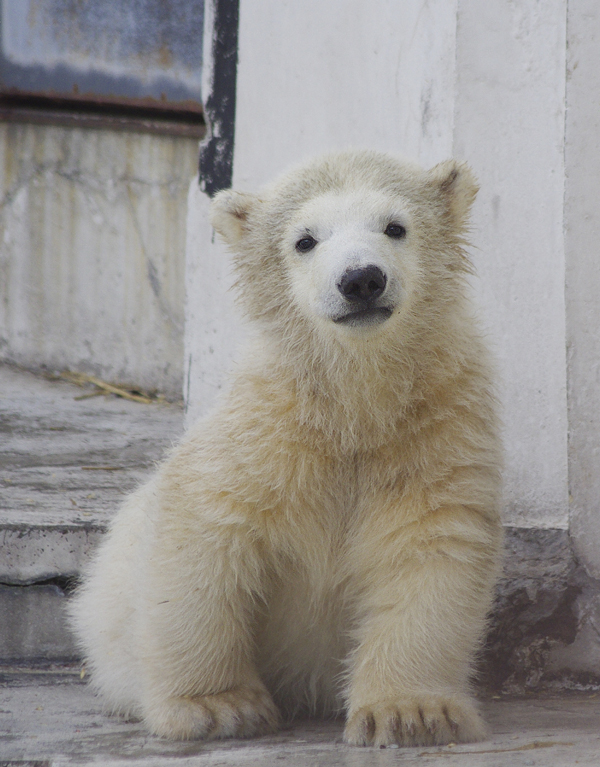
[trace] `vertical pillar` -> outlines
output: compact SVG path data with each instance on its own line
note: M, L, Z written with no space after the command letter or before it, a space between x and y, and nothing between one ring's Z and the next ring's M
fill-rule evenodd
M210 199L220 190L231 187L234 163L239 32L239 0L206 0L204 21L204 35L203 94L208 130L200 149L199 180L191 183L188 198L186 257L186 326L184 342L184 398L186 405L186 422L189 423L209 409L221 388L225 385L226 373L233 361L238 343L243 335L243 324L236 310L231 289L233 281L230 258L224 246L215 236L209 222Z
M506 452L505 485L505 523L519 527L564 528L568 527L567 413L566 400L565 259L563 226L566 15L566 0L520 0L516 3L499 0L459 0L457 35L457 69L455 135L455 154L470 161L482 187L474 208L474 225L481 308L499 362Z
M600 7L595 0L569 0L567 79L565 234L567 259L566 290L568 355L569 433L569 465L571 508L571 532L575 550L590 576L600 580L600 97Z

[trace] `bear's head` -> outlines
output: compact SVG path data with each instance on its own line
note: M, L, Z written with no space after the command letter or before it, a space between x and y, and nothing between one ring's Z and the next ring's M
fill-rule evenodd
M430 325L464 294L463 278L470 268L464 252L464 231L477 187L468 166L454 161L443 162L427 172L406 161L372 151L348 151L321 157L294 169L256 195L224 190L212 200L212 223L234 252L239 299L250 317L296 344L299 334L310 334L344 346L378 346L378 341L399 338L416 324Z

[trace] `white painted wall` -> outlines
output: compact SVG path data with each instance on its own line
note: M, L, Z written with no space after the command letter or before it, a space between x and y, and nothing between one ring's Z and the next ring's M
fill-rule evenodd
M309 2L274 6L266 0L241 0L240 49L233 186L250 191L308 154L355 144L404 154L429 166L451 154L471 162L483 186L473 213L473 256L479 276L473 286L498 359L507 448L505 516L506 523L526 527L567 528L571 524L590 572L600 572L600 516L599 373L600 275L598 264L600 177L600 20L596 0L451 0L408 0L401 6L391 0L337 3ZM191 364L188 393L188 421L209 408L235 354L235 345L242 332L227 292L227 257L206 223L207 201L195 186L190 195L186 353ZM215 275L209 304L201 297L202 274ZM569 476L574 509L570 517ZM210 31L204 49L210 57ZM569 43L569 78L567 82L567 39Z
M592 576L600 580L600 4L595 0L569 0L567 85L565 229L567 267L566 284L569 411L569 470L571 507L571 534L576 552Z
M350 145L363 146L404 153L428 166L451 155L454 104L456 0L402 3L401 13L397 0L379 0L344 4L311 0L286 4L275 14L270 0L241 0L237 108L235 144L234 186L253 189L304 157Z
M470 161L482 186L474 211L478 292L482 309L500 365L507 454L505 477L505 522L535 527L568 527L568 507L565 304L565 255L563 235L566 1L507 0L460 0L457 36L457 68L454 154Z

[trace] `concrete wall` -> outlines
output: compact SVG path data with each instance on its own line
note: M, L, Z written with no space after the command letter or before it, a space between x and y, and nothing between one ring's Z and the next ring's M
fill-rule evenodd
M187 189L197 169L197 139L102 130L10 123L0 125L0 358L31 368L69 369L93 373L109 380L125 382L166 393L175 399L181 397L183 366L184 263Z

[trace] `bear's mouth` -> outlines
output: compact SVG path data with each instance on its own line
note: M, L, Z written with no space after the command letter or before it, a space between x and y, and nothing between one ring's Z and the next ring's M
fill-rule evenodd
M386 321L392 314L392 309L389 307L370 307L347 313L338 317L332 319L337 324L342 324L352 326L359 326L380 324Z

